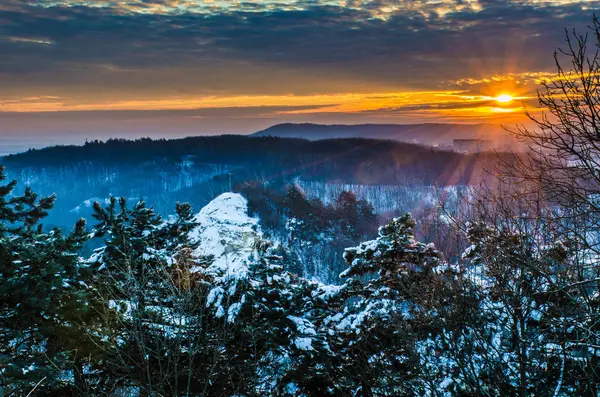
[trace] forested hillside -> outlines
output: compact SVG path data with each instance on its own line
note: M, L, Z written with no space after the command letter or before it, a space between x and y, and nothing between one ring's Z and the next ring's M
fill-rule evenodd
M359 139L341 139L312 142L298 139L254 138L237 136L187 138L178 140L112 140L105 142L90 142L83 146L60 146L8 156L3 159L11 177L15 177L42 194L56 193L59 197L57 207L61 215L72 213L69 222L89 212L88 208L94 200L101 200L112 195L136 199L143 198L165 215L177 201L189 202L195 207L200 207L222 192L239 189L242 184L253 181L269 185L282 186L295 180L336 184L410 186L448 186L478 183L488 175L485 170L493 170L496 159L493 153L468 155L440 151L425 147L397 142ZM56 215L52 215L50 221L55 224L66 224Z
M233 136L195 137L172 140L159 140L143 139L132 141L116 139L103 142L97 141L89 142L82 146L57 146L4 157L4 162L12 167L25 168L59 168L85 163L96 164L100 166L127 166L145 164L149 162L164 162L156 166L211 164L221 164L253 168L244 177L252 176L256 179L273 179L278 177L301 176L306 180L337 181L362 184L464 184L482 177L479 165L490 163L494 158L493 154L464 155L412 144L384 140L362 139L341 139L323 140L314 142L302 139L264 138Z

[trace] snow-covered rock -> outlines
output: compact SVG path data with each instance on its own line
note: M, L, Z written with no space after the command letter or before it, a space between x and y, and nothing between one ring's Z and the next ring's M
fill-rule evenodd
M199 256L212 255L215 259L207 270L210 274L223 281L233 279L237 280L246 278L248 271L248 261L254 252L256 243L261 234L258 224L258 218L248 216L248 204L246 199L238 193L223 193L214 199L201 210L195 218L199 225L192 233L191 239L201 243L194 253Z

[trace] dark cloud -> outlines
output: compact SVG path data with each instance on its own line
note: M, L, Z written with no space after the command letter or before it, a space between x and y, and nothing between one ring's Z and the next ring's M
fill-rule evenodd
M489 100L481 100L457 102L439 103L426 103L393 107L384 107L379 109L360 112L366 114L387 114L411 112L438 110L449 110L470 109L482 107L488 107L501 108L512 107L516 105L523 106L531 108L537 106L537 101L529 99L527 100L515 100L509 104L500 104L494 98Z
M373 18L372 11L385 5L385 1L367 2L361 9L319 4L315 2L298 3L298 8L249 11L223 10L218 13L143 14L138 12L126 13L114 7L59 6L41 7L25 1L6 0L0 15L0 83L7 89L23 88L23 83L44 87L62 85L124 88L140 89L150 81L157 87L173 89L189 87L205 92L224 89L251 92L274 91L273 83L289 84L292 89L308 83L313 91L329 89L323 82L345 82L354 89L369 84L392 87L434 87L441 81L471 75L545 69L552 66L551 55L556 46L562 43L565 26L583 28L591 21L590 9L600 1L574 2L558 5L542 5L525 2L479 0L480 11L457 11L441 16L431 6L409 7L398 10L383 19ZM47 40L51 45L40 44L33 41L16 41L11 38Z

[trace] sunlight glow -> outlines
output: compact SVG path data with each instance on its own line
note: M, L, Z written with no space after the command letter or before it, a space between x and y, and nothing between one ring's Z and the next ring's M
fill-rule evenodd
M499 95L496 99L497 102L502 103L510 103L513 99L514 98L510 95L506 94L501 94L503 95Z
M528 99L530 97L504 94L497 96L490 96L473 93L466 91L414 91L322 94L302 95L220 95L211 96L195 95L121 98L117 96L100 100L93 98L61 96L33 95L0 99L0 114L7 112L20 113L41 112L114 111L157 111L178 110L199 111L203 109L229 109L233 112L237 109L264 107L263 111L252 117L266 118L295 117L320 117L350 114L375 119L428 120L459 122L489 121L494 118L506 122L506 116L512 114L512 118L522 117L521 108L510 106L516 100ZM199 112L186 117L200 117Z

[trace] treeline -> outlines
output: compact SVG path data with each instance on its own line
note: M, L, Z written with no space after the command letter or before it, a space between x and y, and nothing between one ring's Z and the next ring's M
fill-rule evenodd
M85 146L55 147L8 156L4 159L10 178L17 179L42 195L57 194L56 211L52 212L46 222L58 226L68 226L81 217L91 217L91 203L112 196L123 196L133 200L143 199L164 216L168 215L177 202L189 202L194 208L200 208L221 193L240 189L252 180L271 185L284 185L299 180L330 184L359 184L367 186L442 186L476 183L490 176L484 169L492 170L497 161L492 154L462 155L399 142L361 139L343 139L312 142L298 139L258 138L239 136L222 136L166 140L141 139L136 141L112 140L105 142L88 142ZM398 203L407 202L412 190L406 189L398 198Z
M112 139L105 142L91 141L82 146L58 146L6 156L3 162L12 168L58 168L76 165L80 163L90 163L99 166L117 165L126 166L143 164L147 162L164 162L165 166L179 163L190 156L198 164L223 164L250 167L254 175L269 179L299 177L308 180L333 181L362 184L432 184L443 185L468 184L480 180L485 174L481 167L491 169L495 161L495 155L488 153L467 155L444 151L428 147L392 141L364 139L335 139L315 141L286 138L232 136L194 137L170 140L153 140L148 138L135 140Z

